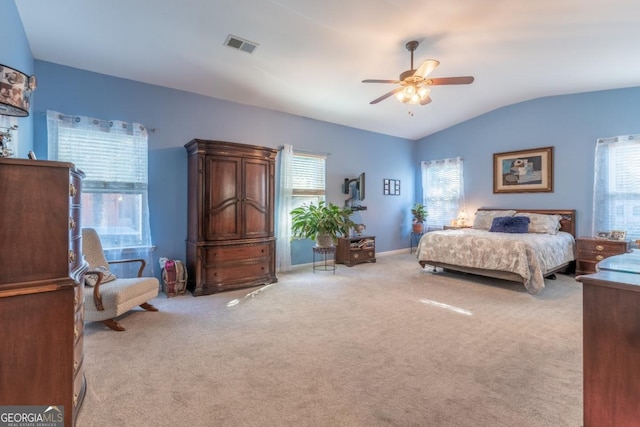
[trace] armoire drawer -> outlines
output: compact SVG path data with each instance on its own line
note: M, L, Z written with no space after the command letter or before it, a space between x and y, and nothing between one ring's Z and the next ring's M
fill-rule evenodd
M265 243L261 243L246 245L218 246L205 248L205 264L208 265L223 262L239 260L243 260L260 259L265 257L269 257L270 251L270 241Z
M251 263L223 264L210 267L205 269L204 274L205 278L204 282L207 284L215 284L238 283L258 277L268 277L270 273L270 263L268 259L261 262Z

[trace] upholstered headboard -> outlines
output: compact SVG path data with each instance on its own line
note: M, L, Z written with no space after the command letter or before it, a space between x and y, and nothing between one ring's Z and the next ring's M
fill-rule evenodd
M479 208L478 211L491 210L514 210L518 213L533 213L553 215L553 214L562 216L562 219L560 221L560 231L566 232L572 234L575 238L576 234L576 210L564 209L560 210L552 209L517 209L495 208Z

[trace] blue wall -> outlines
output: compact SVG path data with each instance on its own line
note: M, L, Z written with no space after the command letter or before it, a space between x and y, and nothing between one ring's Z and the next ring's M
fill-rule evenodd
M37 101L34 106L35 146L38 158L46 158L46 110L55 110L66 114L138 122L150 129L149 144L150 207L152 236L157 248L156 255L184 259L186 230L186 152L183 146L193 138L222 140L275 147L290 143L295 149L329 154L326 163L327 201L343 206L345 197L340 191L344 178L354 178L362 172L366 172L367 182L366 199L363 203L369 209L355 214L354 219L367 225L367 232L376 235L377 251L388 251L409 247L410 218L409 209L414 200L415 142L222 100L104 75L41 61L34 61L39 84ZM294 242L293 263L310 262L312 256L309 242ZM403 187L401 196L382 196L382 183L384 178L400 179Z
M0 25L0 40L2 40L2 44L0 48L0 64L16 69L28 75L34 74L34 63L29 44L24 31L17 9L13 0L9 1L0 1L0 17L2 17L2 22ZM32 116L24 118L16 118L18 127L17 133L18 149L15 156L25 158L33 146L33 123ZM32 96L32 105L37 99L37 89Z
M0 49L0 62L38 77L38 87L33 96L31 117L19 119L19 158L34 147L39 158L46 158L46 110L140 123L156 131L149 133L150 202L152 235L158 249L156 255L184 259L186 230L186 154L183 145L193 138L217 139L273 147L291 143L294 149L327 153L327 201L342 205L345 197L340 190L344 178L354 178L363 171L367 176L366 211L357 213L354 219L367 225L367 233L376 235L378 251L389 251L409 247L410 208L413 202L421 199L419 161L459 156L464 157L465 189L468 214L480 207L575 208L578 212L578 234L590 234L593 172L593 157L596 138L640 132L639 88L624 89L542 98L501 108L415 142L263 109L34 60L13 1L1 1L0 12L4 22L0 29L0 38L12 41ZM554 193L492 194L492 153L542 147L555 146ZM310 242L294 242L293 263L309 262L311 258ZM402 191L401 196L382 196L383 178L401 179Z
M611 90L541 98L501 108L422 139L418 142L417 159L428 160L460 156L464 158L464 175L467 212L472 214L479 207L577 209L577 235L591 235L592 210L593 170L596 138L640 133L640 87L625 89ZM493 153L513 151L548 146L554 146L554 191L550 193L493 194ZM417 198L421 198L422 189L418 183ZM415 176L419 184L419 169Z

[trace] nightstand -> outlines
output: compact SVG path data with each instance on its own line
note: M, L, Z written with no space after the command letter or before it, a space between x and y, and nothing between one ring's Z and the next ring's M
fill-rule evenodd
M375 252L375 236L354 236L352 237L339 237L337 247L335 262L338 264L343 264L349 267L361 263L376 263Z
M576 275L591 274L596 272L596 264L604 259L614 255L622 254L630 251L630 241L621 241L583 237L576 238Z

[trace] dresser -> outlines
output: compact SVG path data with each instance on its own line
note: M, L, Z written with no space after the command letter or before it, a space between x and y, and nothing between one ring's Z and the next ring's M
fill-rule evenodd
M640 394L640 252L636 250L632 252L607 258L598 264L599 273L576 277L583 283L583 331L584 427L625 427L637 426L640 419L640 406L637 399Z
M188 155L188 219L186 249L186 263L188 271L188 287L195 296L205 295L222 291L277 282L275 264L274 209L275 158L278 150L265 147L228 142L194 139L185 145Z
M85 393L85 379L83 369L83 344L84 308L83 287L80 283L87 268L81 253L80 207L82 173L69 163L4 158L0 158L0 205L2 209L0 232L0 258L3 262L0 277L0 394L1 405L57 406L64 409L64 424L69 427L74 424Z
M357 264L364 263L376 263L375 252L375 236L354 236L352 237L342 237L338 238L335 263L339 264L343 264L350 267Z
M625 253L629 251L630 245L629 241L620 241L583 237L576 238L576 275L596 273L596 264L605 259L612 256Z

